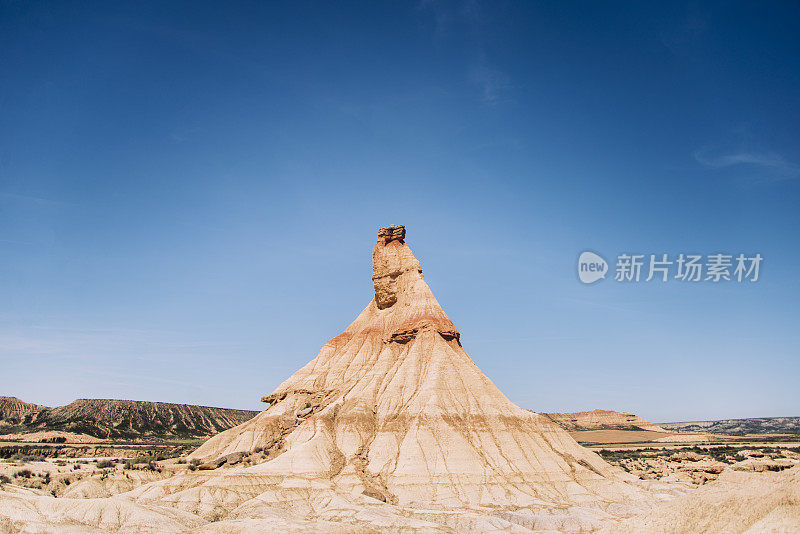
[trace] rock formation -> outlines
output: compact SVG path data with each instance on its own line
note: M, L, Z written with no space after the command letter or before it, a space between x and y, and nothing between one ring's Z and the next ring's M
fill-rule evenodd
M800 433L800 417L776 417L720 420L685 422L661 423L662 427L672 431L689 432L702 432L728 434L738 434L791 433L796 434Z
M157 402L105 399L78 399L65 406L50 408L23 402L11 397L1 397L0 402L0 412L4 424L0 431L21 433L65 432L90 436L103 439L118 438L134 439L140 438L207 437L247 421L259 412L251 411Z
M480 370L463 349L460 335L423 279L421 267L404 240L404 227L381 228L373 253L374 298L344 332L325 343L317 356L262 399L269 405L261 414L208 440L190 456L205 468L150 483L116 497L93 500L91 511L73 499L61 499L61 505L37 496L25 509L30 522L52 525L56 521L81 522L106 502L110 509L125 510L110 527L126 531L161 523L164 531L199 527L198 532L268 531L317 532L418 531L422 532L592 530L616 514L654 499L637 480L579 445L551 419L512 404ZM254 466L228 461L238 453L254 451L260 461Z
M404 241L404 227L382 228L372 253L375 297L348 328L323 346L319 355L261 400L271 405L255 419L213 437L191 456L206 462L236 452L264 448L270 460L246 471L253 476L296 477L323 482L348 495L363 494L387 503L405 506L498 506L565 505L635 497L639 489L623 482L623 476L595 454L578 445L564 430L546 417L517 407L480 371L461 346L460 335L423 279L421 267Z
M548 413L544 414L567 430L574 431L606 429L629 430L646 430L660 432L669 432L662 427L630 413L596 409L591 411L571 413Z

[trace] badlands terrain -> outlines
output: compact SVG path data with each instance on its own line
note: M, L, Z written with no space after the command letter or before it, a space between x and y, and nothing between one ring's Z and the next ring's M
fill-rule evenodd
M158 418L158 428L171 427L175 433L155 441L152 425L149 443L132 434L149 417L126 405L96 418L97 406L68 417L48 416L49 424L32 424L45 409L9 401L9 429L16 429L3 447L11 447L0 466L0 532L586 532L800 532L800 446L794 434L748 435L676 432L629 414L599 411L576 414L540 414L514 406L476 366L464 349L460 332L445 314L423 278L421 266L405 242L404 227L381 228L372 252L374 297L346 330L323 345L318 355L264 398L267 408L204 441L192 442L175 418ZM193 428L212 429L211 423L194 423ZM91 438L99 442L66 442Z
M79 399L67 405L53 408L27 403L13 397L0 397L0 434L36 432L56 432L88 435L97 438L189 438L208 437L244 422L257 415L255 411L155 402L103 399Z
M800 417L767 417L763 418L732 419L712 421L679 422L662 424L665 430L676 431L689 431L734 434L763 434L800 433Z

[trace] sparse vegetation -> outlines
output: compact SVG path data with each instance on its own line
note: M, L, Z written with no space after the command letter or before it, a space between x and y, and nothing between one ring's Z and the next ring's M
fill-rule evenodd
M161 456L149 455L144 455L136 457L127 459L125 461L126 464L136 465L134 464L146 464L155 461L159 461L165 458Z
M150 455L146 456L142 456L134 458L129 458L124 460L124 470L150 470L160 472L163 470L158 466L157 462L165 458L161 456L153 456Z
M33 476L33 472L29 469L21 469L23 470L16 471L13 475L18 478L23 478L27 479Z
M602 449L597 452L603 459L611 463L616 463L624 459L632 459L640 457L654 457L669 456L675 453L676 449L659 449L638 448L634 449L628 449L612 450Z
M41 443L66 443L67 439L65 436L56 436L54 437L48 438L44 438L38 441Z
M26 462L43 461L45 460L44 456L40 455L33 455L25 454L20 452L13 455L11 459L18 462Z
M722 471L729 468L762 471L780 471L795 465L800 447L784 448L750 444L711 446L689 445L681 447L633 448L629 449L621 448L616 450L602 449L596 452L604 459L614 465L643 479L660 479L668 476L671 480L678 479L700 485L717 478ZM736 466L741 462L747 462L742 466Z

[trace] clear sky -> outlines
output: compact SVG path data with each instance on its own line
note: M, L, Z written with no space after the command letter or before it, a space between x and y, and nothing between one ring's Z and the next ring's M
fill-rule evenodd
M625 410L659 421L800 414L800 283L800 10L796 2L736 3L546 2L328 2L186 2L3 2L0 6L0 393L54 406L82 397L155 400L260 409L258 399L315 356L325 341L341 332L372 298L371 251L378 227L402 223L434 293L461 333L465 350L513 402L536 411ZM761 254L764 258L757 283L578 282L575 260L583 250L597 251L612 263L620 252Z

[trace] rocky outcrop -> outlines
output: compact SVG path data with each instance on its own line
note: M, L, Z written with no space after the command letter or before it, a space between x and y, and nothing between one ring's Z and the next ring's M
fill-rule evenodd
M404 242L406 232L404 226L400 225L380 228L378 232L378 240L387 243L396 240L402 243Z
M209 470L216 469L224 465L235 465L241 461L244 456L244 452L236 452L238 453L233 453L222 456L216 459L198 466L198 469L203 470Z
M790 469L797 465L797 461L784 458L780 458L776 459L768 457L751 457L736 463L732 467L733 469L739 471L765 472L772 471L781 471L786 469Z
M572 413L549 413L543 414L567 430L574 431L607 429L628 430L646 430L660 432L669 432L663 428L640 417L628 413L597 409L592 411Z
M191 455L201 461L212 461L231 453L257 449L277 451L270 460L247 471L263 477L302 477L331 484L344 494L359 493L402 506L415 504L521 506L544 502L567 504L574 498L589 501L614 495L633 499L640 491L624 482L621 475L593 453L581 447L549 418L514 406L476 366L460 345L460 334L425 283L420 265L406 243L404 227L381 228L372 254L375 297L345 331L324 345L318 356L280 385L275 392L263 398L271 406L254 419L212 438Z
M391 226L379 230L378 239L373 249L373 281L375 293L375 302L378 309L384 309L394 305L397 301L399 289L408 281L402 278L422 274L421 266L404 242L405 230L404 226Z
M780 472L749 473L726 469L717 479L679 497L660 504L642 513L604 529L604 533L635 534L647 532L698 533L741 532L756 533L800 532L800 466Z

